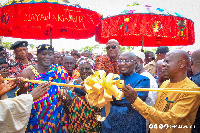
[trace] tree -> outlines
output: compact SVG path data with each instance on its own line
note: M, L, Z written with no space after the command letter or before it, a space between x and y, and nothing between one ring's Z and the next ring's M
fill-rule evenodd
M91 47L89 46L84 47L79 50L79 52L81 52L85 50L87 50L91 52L92 52L97 48L98 48L99 45L97 43L96 45Z
M32 50L34 49L35 45L31 44L28 45L30 46Z
M2 45L3 47L9 49L9 51L12 44L11 42L3 42Z

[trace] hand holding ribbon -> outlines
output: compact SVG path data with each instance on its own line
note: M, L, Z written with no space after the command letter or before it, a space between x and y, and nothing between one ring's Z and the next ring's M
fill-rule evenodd
M94 72L94 74L89 76L89 77L84 80L85 91L87 92L86 96L85 96L87 100L91 106L95 106L99 108L103 108L105 105L106 114L106 118L110 112L110 102L113 101L112 96L114 96L117 100L121 100L122 99L124 95L123 92L118 89L118 88L122 88L124 85L124 81L120 80L120 78L118 74L109 73L106 77L106 73L104 70L101 70ZM99 116L97 116L97 120L102 121L106 119ZM116 79L117 77L117 80L113 80Z

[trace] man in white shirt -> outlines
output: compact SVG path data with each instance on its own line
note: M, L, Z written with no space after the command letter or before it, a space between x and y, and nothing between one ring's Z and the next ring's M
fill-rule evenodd
M26 129L29 119L32 107L33 101L39 98L47 92L50 86L50 82L45 82L47 83L43 83L38 86L32 91L28 94L22 94L16 97L12 98L8 98L3 100L0 100L0 132L19 133L24 133ZM1 75L0 77L0 91L4 91L3 90L8 88L11 86L11 82L5 83L4 84ZM0 94L0 99L1 99L1 95Z
M144 64L145 54L143 52L137 51L132 51L137 57L136 62L137 60L137 66L136 64L135 70L138 74L148 77L150 80L150 88L158 88L158 85L155 78L148 72L144 69ZM157 96L158 92L156 91L149 91L148 96L146 99L145 103L151 106L154 106ZM149 128L149 121L146 120L146 132L148 132Z
M150 80L150 88L158 88L158 85L155 78L148 72L144 69L144 64L145 54L143 52L137 51L132 51L137 57L137 64L135 70L138 74L148 77ZM147 97L146 102L148 105L154 106L157 95L157 92L150 91L148 95L148 99Z

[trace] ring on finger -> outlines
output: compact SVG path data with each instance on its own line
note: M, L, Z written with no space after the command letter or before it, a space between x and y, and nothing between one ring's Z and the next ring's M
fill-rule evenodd
M66 96L63 96L63 99L66 99Z

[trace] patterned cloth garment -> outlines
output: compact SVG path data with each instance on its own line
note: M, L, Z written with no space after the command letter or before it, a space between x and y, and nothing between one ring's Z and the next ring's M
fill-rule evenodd
M72 78L73 79L75 79L80 78L80 74L78 70L79 69L75 69L74 71L73 69Z
M120 74L120 73L117 61L114 61L110 59L107 55L104 55L100 57L95 61L95 69L96 71L100 70L104 70L107 74L109 73Z
M71 106L69 108L69 118L68 133L87 133L91 132L100 133L101 131L101 122L97 121L95 115L96 112L101 112L101 109L98 108L93 106L91 107L87 101L86 102L85 94L81 89L77 88L75 88L74 93L75 91L76 95Z
M31 111L31 114L27 128L27 132L48 133L66 133L67 131L67 127L68 123L67 114L66 114L59 98L60 87L59 87L55 85L51 85L51 86L47 93L43 96L37 100L35 100ZM70 80L67 71L62 67L55 64L50 65L50 71L40 74L37 71L33 66L30 66L35 75L35 76L34 80L47 81L55 82L60 83L65 83L65 82ZM29 91L32 91L39 84L36 84L30 83L29 87Z
M28 64L23 64L20 60L16 59L15 61L16 65L15 65L10 68L11 73L13 73L8 77L18 77L24 68L25 68L30 65L34 65L37 63L32 60L28 58L28 59L30 63Z

